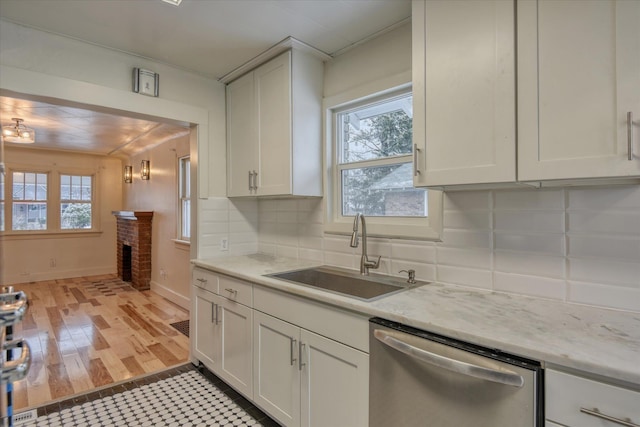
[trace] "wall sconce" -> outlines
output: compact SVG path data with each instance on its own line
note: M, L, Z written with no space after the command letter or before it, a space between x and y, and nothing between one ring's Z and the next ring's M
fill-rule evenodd
M126 165L124 168L124 172L123 174L125 183L132 183L132 179L133 169L131 165Z
M150 161L148 160L142 160L141 163L141 167L140 176L142 180L149 180L150 178Z

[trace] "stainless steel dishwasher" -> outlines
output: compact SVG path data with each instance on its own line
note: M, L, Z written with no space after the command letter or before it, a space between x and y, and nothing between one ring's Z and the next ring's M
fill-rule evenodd
M436 427L540 427L544 425L542 390L543 371L539 363L434 334L383 319L375 318L370 320L370 377L369 422L371 427L411 427L415 426Z

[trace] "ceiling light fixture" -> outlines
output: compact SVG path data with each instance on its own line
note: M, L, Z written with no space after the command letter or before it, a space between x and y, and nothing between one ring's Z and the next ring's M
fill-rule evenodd
M30 144L35 142L35 131L32 129L26 127L23 123L24 120L19 118L12 118L11 120L15 122L15 124L2 126L2 135L3 141L13 143L17 143Z
M182 1L183 0L161 0L167 3L171 4L175 6L179 6Z

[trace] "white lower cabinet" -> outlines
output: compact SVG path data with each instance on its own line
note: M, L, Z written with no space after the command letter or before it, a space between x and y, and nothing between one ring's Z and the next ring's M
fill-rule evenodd
M640 425L640 391L606 383L551 369L545 369L545 409L547 422L545 427L554 427L559 425L569 427L613 427L623 425Z
M254 401L279 422L286 426L368 426L368 354L266 314L255 311L254 316Z
M192 351L196 359L200 360L205 366L245 396L251 399L253 392L252 357L252 323L253 311L250 307L197 286L196 283L203 283L196 280L194 284L193 321L194 338L192 342ZM227 292L232 297L241 298L251 293L251 286L246 284L228 279L221 276L218 280L225 285L221 292Z

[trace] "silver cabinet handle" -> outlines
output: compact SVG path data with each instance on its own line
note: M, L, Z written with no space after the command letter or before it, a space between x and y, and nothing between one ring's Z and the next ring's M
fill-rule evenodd
M226 291L235 295L237 295L238 291L234 289L230 288L225 288L225 292Z
M257 191L258 187L257 178L258 174L254 169L253 174L253 190Z
M9 293L0 295L0 327L9 326L21 321L27 310L28 306L28 302L26 294L23 291Z
M633 160L633 113L628 111L627 116L627 133L628 139L627 137L628 151L628 160L631 161Z
M418 152L422 150L419 148L418 148L417 144L414 144L413 158L414 164L414 176L418 176L420 173L420 172L418 168Z
M631 427L640 427L640 425L632 422L629 418L625 419L621 419L607 415L602 413L596 408L590 409L584 408L580 408L580 412L599 418L624 426Z
M295 358L294 351L297 340L296 340L292 337L290 337L290 365L293 367L297 359Z
M2 345L2 351L12 350L15 348L21 347L22 349L20 357L18 359L10 361L6 361L0 365L1 374L0 378L3 383L18 381L22 379L27 375L31 362L31 354L29 344L23 339L18 340L8 341Z
M525 384L523 377L514 372L504 370L500 371L460 361L427 351L404 342L392 336L388 333L382 330L376 329L373 336L382 343L398 351L437 367L465 375L501 384L517 387L521 387Z
M215 312L216 310L215 319L215 323L217 326L220 322L220 310L222 307L218 304L216 304L216 307Z
M303 363L303 350L305 346L305 345L301 340L299 343L298 354L299 364L298 369L301 371L304 365L305 367L306 363Z
M216 314L216 304L212 302L211 303L211 323L216 323L216 318L215 320Z
M207 282L207 280L202 278L197 278L196 281L201 282L199 283L206 284Z
M248 187L249 191L253 190L252 183L252 172L250 171L248 171Z

